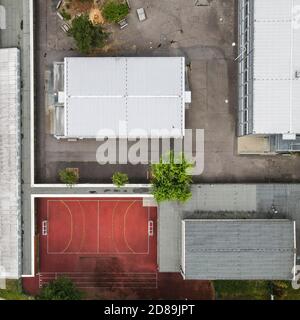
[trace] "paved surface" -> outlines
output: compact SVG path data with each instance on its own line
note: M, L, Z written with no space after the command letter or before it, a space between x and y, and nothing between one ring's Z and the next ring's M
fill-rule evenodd
M296 156L237 156L236 121L237 96L236 87L236 78L237 66L234 60L236 53L232 46L235 36L236 21L235 16L236 8L234 0L216 0L206 1L207 6L195 6L195 0L150 1L146 0L131 1L132 11L128 18L129 26L122 30L115 26L108 26L112 36L105 51L100 51L95 55L148 56L185 56L191 67L189 80L192 92L192 106L186 113L186 128L205 128L205 169L203 175L194 177L195 182L277 182L300 181L300 158ZM60 21L55 13L53 0L36 0L36 32L37 100L36 109L37 123L36 127L37 137L37 163L36 177L38 182L54 182L58 180L57 173L60 168L68 166L71 161L81 169L82 182L109 182L113 171L125 169L118 166L100 166L95 161L95 155L99 142L90 140L76 143L58 142L49 133L51 112L47 109L49 104L43 93L44 86L51 91L51 85L45 81L54 61L61 61L66 56L77 56L72 39L68 38L60 29ZM147 182L147 166L140 165L135 168L129 168L129 175L132 182ZM148 19L143 22L138 22L135 9L144 6Z
M180 267L181 255L181 220L189 218L208 219L288 219L296 221L296 242L299 243L300 239L300 217L299 213L300 205L300 185L294 184L222 184L218 185L194 185L192 190L193 194L192 200L183 205L176 203L162 203L159 208L158 232L159 236L158 242L159 270L162 272L178 272ZM297 252L300 262L300 247Z

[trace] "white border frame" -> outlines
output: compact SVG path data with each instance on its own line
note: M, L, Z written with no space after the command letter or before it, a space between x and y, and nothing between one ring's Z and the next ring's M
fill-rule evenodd
M153 195L141 194L62 194L64 195L58 194L31 194L31 200L30 198L31 204L31 275L22 275L23 278L31 277L35 277L35 240L34 242L35 234L35 200L39 198L141 198L142 200L145 198L153 199Z
M35 86L34 75L34 6L33 1L35 0L29 0L30 14L29 20L30 22L30 167L31 187L34 187L34 156L35 152L34 143L34 124L35 126L34 117L34 106L35 102L34 95L35 89L34 91Z

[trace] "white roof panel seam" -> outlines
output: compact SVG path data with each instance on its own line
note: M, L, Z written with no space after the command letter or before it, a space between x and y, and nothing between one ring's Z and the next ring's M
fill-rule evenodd
M165 105L165 101L175 100L172 104L174 108L171 112L176 118L176 114L180 115L181 120L180 125L180 132L184 135L183 121L184 101L183 95L185 90L183 73L184 58L154 58L65 58L65 93L65 133L66 137L72 136L85 137L86 130L83 123L81 125L76 121L79 127L69 130L74 124L75 109L72 107L74 99L82 99L86 104L90 99L95 107L96 99L99 107L100 101L110 99L112 104L113 99L117 102L118 98L125 108L125 120L127 124L127 135L129 135L128 128L128 122L135 123L138 125L140 117L143 117L144 110L139 108L140 111L136 114L131 114L132 119L130 120L129 107L130 109L129 99L131 101L142 99L146 100L140 105L146 104L147 100L153 100L160 105L160 111L169 110L169 106ZM85 94L80 94L80 92L84 93L85 89L80 89L78 93L76 88L70 91L70 87L69 78L77 72L73 70L70 74L70 68L79 68L80 61L84 60L85 65L96 63L95 69L99 66L110 63L114 65L115 59L119 62L117 66L122 66L125 76L121 75L122 69L114 69L113 72L116 72L123 80L118 82L123 84L124 95L116 95L110 89L110 94L88 94L88 92L97 92L97 86L93 85L95 90L90 90ZM145 128L148 132L152 128L157 129L155 123L161 122L156 118L162 115L150 113L148 120L153 122L150 128ZM163 117L166 129L171 125L170 112ZM158 83L149 82L157 77L165 78L161 85ZM82 85L87 86L88 81L84 81L85 74L81 74ZM139 83L134 82L138 86L132 86L133 82L131 82L139 79ZM176 94L167 94L173 91L177 85ZM89 116L84 112L82 115L86 120ZM134 91L129 91L129 81ZM77 59L77 63L68 63L74 59ZM166 70L173 72L171 75L165 73ZM147 95L145 90L154 92ZM112 79L118 75L109 76ZM73 115L70 121L70 111ZM96 75L90 76L93 80ZM101 84L104 79L100 79ZM118 114L113 115L118 118ZM108 71L110 68L106 66ZM98 70L94 70L95 74ZM81 118L80 121L85 122ZM90 71L92 66L89 66ZM100 59L106 59L105 61Z

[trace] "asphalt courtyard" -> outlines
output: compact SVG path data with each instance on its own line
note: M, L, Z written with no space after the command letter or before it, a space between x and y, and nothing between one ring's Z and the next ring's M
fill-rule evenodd
M189 81L192 93L192 105L186 112L186 128L205 129L205 154L203 174L194 177L194 181L199 183L224 182L300 182L300 158L296 156L238 156L237 151L236 126L237 108L237 65L234 60L237 54L236 48L232 47L232 42L236 41L237 15L237 0L209 0L205 6L197 6L194 0L149 1L145 0L136 0L131 3L132 9L128 19L129 26L122 30L114 25L107 26L111 36L106 48L97 52L96 56L185 56L190 66ZM58 182L58 170L65 167L76 167L80 169L81 183L110 183L112 174L117 170L127 172L132 183L148 183L148 165L99 165L94 159L99 142L89 140L77 142L65 142L55 140L49 130L51 119L51 105L47 91L51 92L51 83L49 76L54 61L62 61L65 56L79 56L72 41L60 28L61 22L55 11L55 3L51 0L36 0L36 48L35 52L36 68L36 182L45 183ZM135 10L139 7L145 7L147 20L142 23L138 21Z

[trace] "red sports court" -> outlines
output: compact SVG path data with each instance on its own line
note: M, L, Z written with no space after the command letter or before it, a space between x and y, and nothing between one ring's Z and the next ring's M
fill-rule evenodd
M150 207L144 204L143 199L135 198L46 198L37 200L36 205L36 217L38 237L38 274L40 286L59 276L66 276L72 279L81 288L107 287L125 287L154 288L157 284L157 236L156 232L157 222L157 207Z

